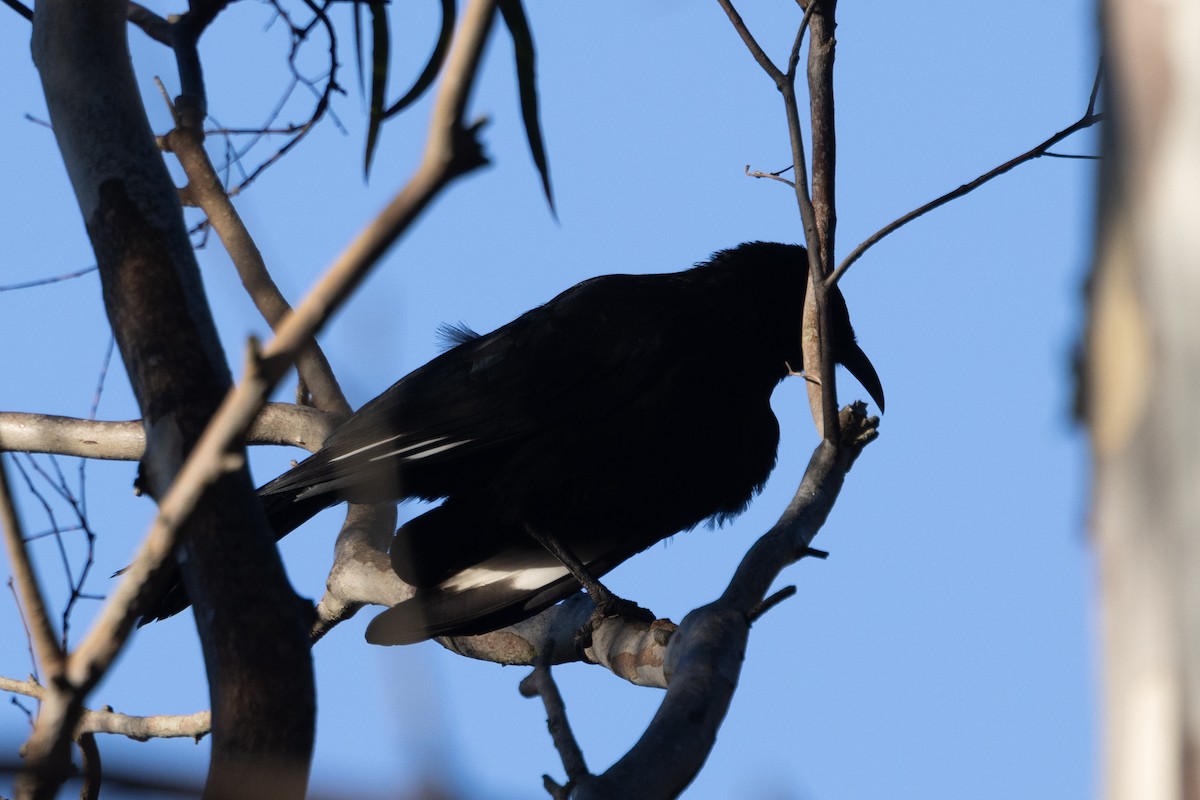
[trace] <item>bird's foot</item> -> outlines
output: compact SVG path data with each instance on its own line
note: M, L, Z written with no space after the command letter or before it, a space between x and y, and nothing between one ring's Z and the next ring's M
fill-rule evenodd
M608 618L620 618L631 621L649 623L654 622L657 618L653 612L633 602L617 596L606 590L601 597L593 596L595 609L587 621L575 634L575 643L581 652L592 646L593 632Z

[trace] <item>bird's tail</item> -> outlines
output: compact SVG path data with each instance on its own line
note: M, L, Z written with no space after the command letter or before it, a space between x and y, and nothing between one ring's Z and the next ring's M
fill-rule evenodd
M295 499L295 493L282 493L262 494L261 487L259 496L276 541L281 539L337 500L326 495L316 495L299 500ZM186 609L191 603L184 587L180 571L176 567L166 588L156 601L143 613L138 622L139 627L151 622L168 618Z

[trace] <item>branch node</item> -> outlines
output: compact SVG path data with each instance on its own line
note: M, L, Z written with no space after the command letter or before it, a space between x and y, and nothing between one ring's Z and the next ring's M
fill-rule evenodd
M794 585L790 585L783 588L756 604L747 614L747 622L752 625L767 612L783 601L793 596L797 593L797 587Z

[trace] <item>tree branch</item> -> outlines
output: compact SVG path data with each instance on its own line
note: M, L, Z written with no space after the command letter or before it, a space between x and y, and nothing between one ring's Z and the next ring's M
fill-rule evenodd
M177 126L163 138L166 149L175 154L188 180L188 185L182 190L190 201L201 208L216 232L235 266L245 289L268 324L275 330L292 310L270 274L257 246L221 183L203 145L204 134L200 124L203 118L198 109L191 108L194 98L183 94L171 109ZM302 348L296 361L299 376L317 408L341 416L349 416L351 410L327 360L315 339L311 338Z
M832 53L833 3L813 1L806 7L790 52L787 72L780 71L762 51L730 0L718 0L736 30L756 60L775 84L783 99L789 134L795 178L793 185L807 245L808 279L800 336L806 374L814 379L805 382L814 424L823 437L833 440L837 437L837 403L832 354L828 350L829 336L823 275L827 274L832 263L833 178ZM804 31L813 27L815 19L824 19L827 13L828 19L819 30L824 40L816 56L810 48L810 85L826 93L813 96L812 115L815 135L822 136L818 152L814 152L814 195L810 197L808 171L795 87L796 67ZM821 203L820 218L813 198ZM830 238L827 254L825 236Z
M554 797L569 798L569 788L590 775L582 752L569 725L564 702L551 674L549 665L543 661L534 667L534 671L521 682L519 689L522 695L529 698L541 696L547 716L547 725L556 749L559 753L568 777L568 786L560 787L545 775L544 781Z
M240 443L245 428L229 429L223 446L197 447L232 381L212 320L174 187L146 119L126 46L128 4L122 0L98 0L84 4L47 0L35 10L33 48L56 137L97 258L106 308L146 425L146 451L142 460L141 485L160 502L160 516L143 549L154 555L135 564L119 584L78 649L68 659L64 678L71 694L60 704L53 694L44 705L34 734L60 743L70 735L87 694L108 669L131 631L143 593L151 593L172 569L168 562L180 531L185 583L194 602L215 716L210 791L248 796L269 773L274 797L303 796L312 744L315 703L307 630L308 605L298 603L288 584L264 515L254 495ZM61 777L30 774L31 793L52 795ZM209 479L188 486L184 476L199 473Z
M800 27L807 21L810 33L809 40L808 79L810 114L813 143L812 170L812 206L817 238L808 240L810 268L804 315L802 342L806 373L818 376L818 383L807 381L806 386L819 430L827 441L836 441L839 434L835 363L825 277L832 271L835 248L836 214L835 196L836 138L834 115L833 69L835 46L834 33L836 0L810 0ZM794 90L784 94L792 142L801 142L802 133L799 124ZM798 202L807 203L807 195L798 191ZM793 155L804 157L801 149Z
M81 711L81 704L75 701L75 694L63 680L66 656L59 646L27 550L9 488L4 462L0 457L0 519L17 591L24 609L23 616L41 667L54 689L41 704L33 732L24 748L25 766L15 784L18 797L37 799L53 797L56 789L67 776L70 763L70 732Z
M152 738L190 738L198 740L207 735L211 728L211 711L202 711L187 715L170 715L136 716L124 714L106 708L99 710L84 710L74 734L76 737L88 733L102 733L122 735L138 741L145 741ZM0 690L41 700L45 699L48 689L42 684L32 679L20 681L0 676Z
M42 592L26 547L24 537L11 494L4 460L0 457L0 522L17 592L38 662L50 681L58 681L63 671L65 656L58 643L58 637L52 626Z
M778 522L750 549L721 598L686 615L669 643L664 671L670 682L660 708L637 744L603 774L579 780L572 797L578 800L628 795L628 787L636 786L640 797L676 797L694 778L710 752L737 685L753 612L760 607L770 586L782 569L808 553L810 544L830 512L847 473L862 449L877 436L878 417L866 418L864 405L857 403L841 411L841 439L835 444L823 439L816 448L798 490Z
M94 459L131 461L142 459L145 447L145 429L142 420L120 421L105 421L21 412L0 412L0 451L54 454ZM315 452L335 426L336 418L310 407L281 403L266 403L250 427L245 438L247 445L289 445Z
M835 285L850 267L871 247L906 224L947 203L971 192L995 178L1031 160L1048 155L1049 148L1078 132L1099 123L1104 119L1104 114L1094 112L1095 86L1088 109L1080 119L1029 150L984 173L973 180L909 212L881 228L857 246L842 262L827 280L830 285Z

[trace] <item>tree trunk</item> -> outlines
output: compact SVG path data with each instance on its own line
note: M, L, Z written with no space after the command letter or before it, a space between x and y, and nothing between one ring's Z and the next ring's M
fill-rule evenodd
M1095 457L1093 524L1099 561L1104 636L1106 727L1106 796L1114 800L1163 800L1200 797L1197 768L1200 763L1200 447L1192 415L1200 406L1200 111L1200 3L1174 0L1152 3L1103 3L1108 101L1098 227L1083 392Z
M163 496L232 382L207 304L178 199L148 123L131 68L125 37L127 3L122 0L46 0L35 7L33 49L55 132L99 265L106 309L143 415L148 444L141 465L141 486L155 498ZM213 714L213 753L207 796L301 798L306 788L315 717L313 677L307 634L311 609L290 590L240 451L231 454L236 465L212 486L182 529L180 555L206 661Z

